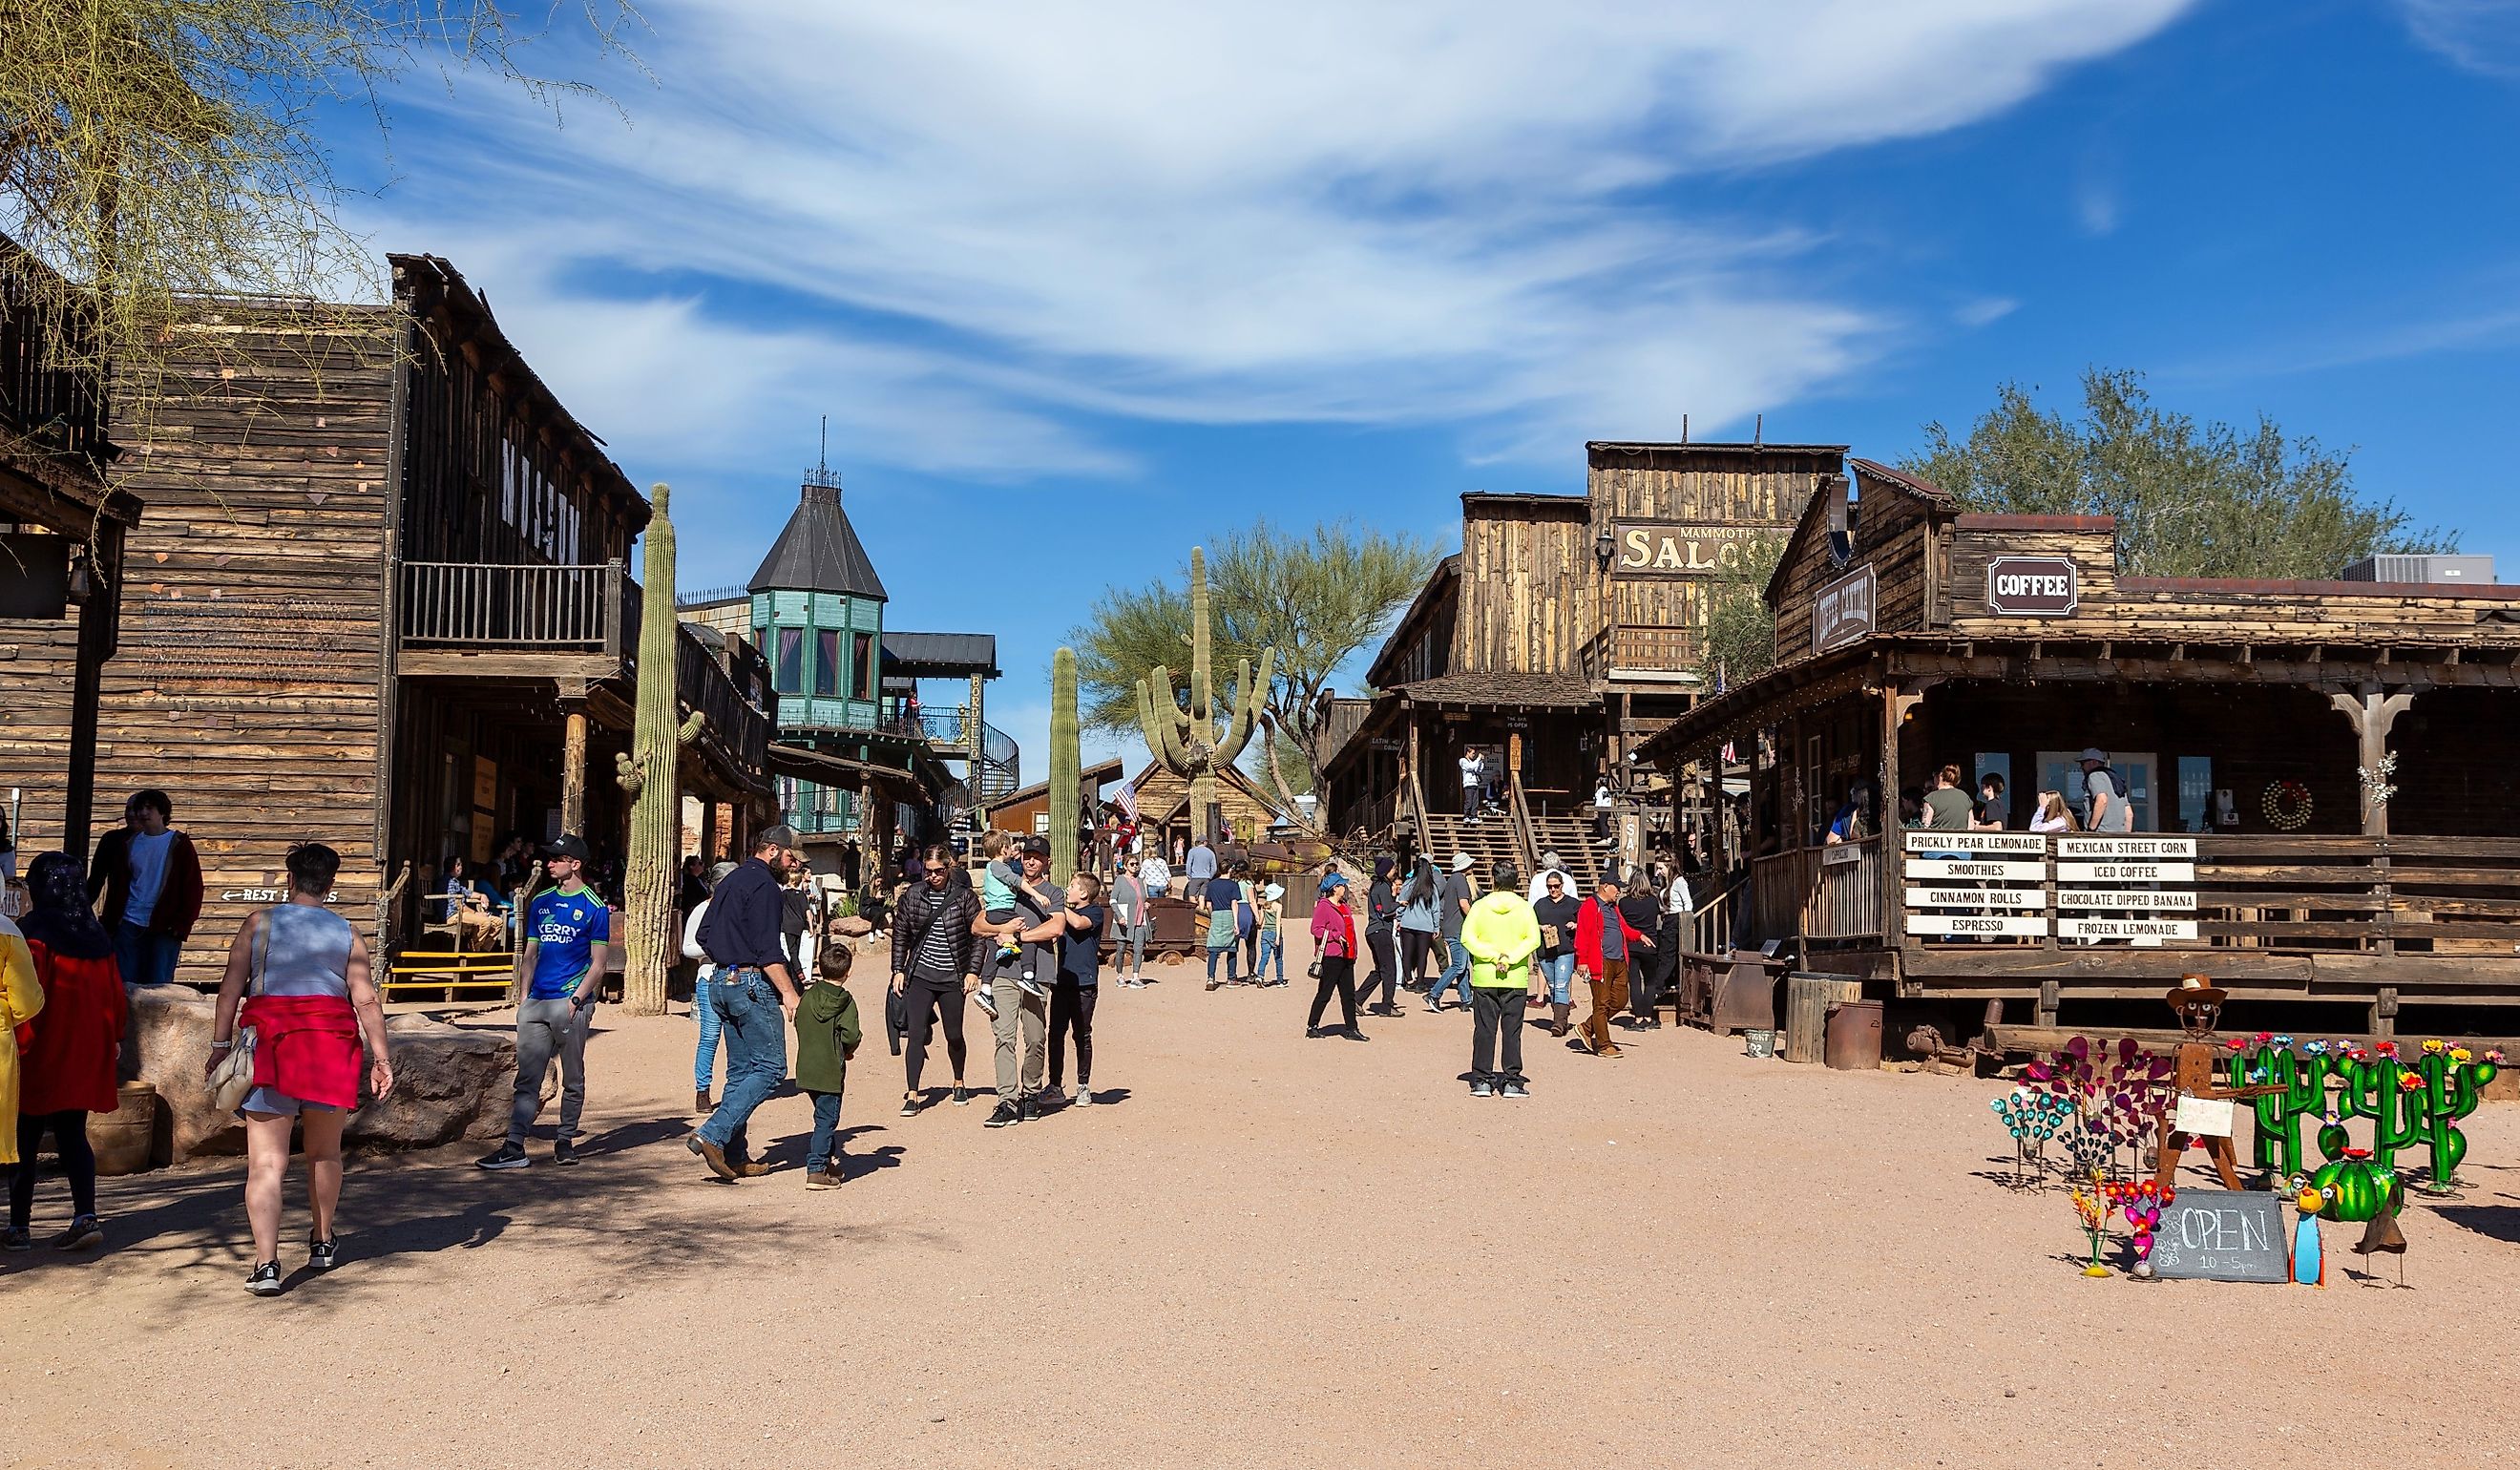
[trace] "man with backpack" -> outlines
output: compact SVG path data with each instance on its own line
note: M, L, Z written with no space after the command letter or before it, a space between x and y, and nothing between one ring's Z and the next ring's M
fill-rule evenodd
M2102 833L2124 833L2133 831L2133 813L2124 780L2111 768L2109 753L2096 748L2088 748L2081 752L2079 763L2084 774L2084 784L2089 800L2089 818L2086 824L2087 830Z

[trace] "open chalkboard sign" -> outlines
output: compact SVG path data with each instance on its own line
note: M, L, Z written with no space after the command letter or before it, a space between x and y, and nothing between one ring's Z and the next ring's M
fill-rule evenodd
M2150 1259L2157 1277L2280 1283L2288 1281L2289 1224L2282 1196L2269 1192L2182 1188L2162 1214Z

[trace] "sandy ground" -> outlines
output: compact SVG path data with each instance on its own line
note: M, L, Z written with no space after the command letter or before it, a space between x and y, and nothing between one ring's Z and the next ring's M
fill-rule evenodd
M469 1149L355 1164L345 1195L342 1267L311 1278L293 1194L284 1297L251 1299L238 1169L230 1163L107 1182L110 1249L94 1259L0 1258L0 1330L13 1465L2170 1465L2382 1456L2399 1465L2505 1465L2520 1456L2512 1317L2520 1300L2520 1105L2491 1104L2472 1120L2467 1198L2409 1212L2408 1291L2085 1280L2065 1198L2006 1191L1989 1081L1826 1071L1742 1057L1738 1043L1664 1028L1607 1062L1529 1032L1533 1100L1472 1100L1462 1084L1470 1027L1459 1014L1370 1022L1371 1046L1304 1039L1300 955L1288 989L1204 994L1187 966L1104 1001L1097 1079L1114 1104L988 1132L982 1103L896 1119L899 1071L878 1035L861 1054L845 1115L852 1179L834 1192L803 1190L804 1098L781 1096L755 1121L782 1172L733 1186L709 1182L684 1145L692 1022L608 1016L592 1047L594 1143L581 1167L484 1175ZM68 1206L48 1181L36 1224L57 1228Z

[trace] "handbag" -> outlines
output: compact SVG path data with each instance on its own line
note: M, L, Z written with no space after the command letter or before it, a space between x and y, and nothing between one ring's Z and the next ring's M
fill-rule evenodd
M214 1110L230 1113L240 1107L252 1089L257 1039L256 1028L239 1025L234 1032L231 1047L211 1071L207 1079ZM257 930L248 987L248 997L260 993L268 946L269 916L267 913Z

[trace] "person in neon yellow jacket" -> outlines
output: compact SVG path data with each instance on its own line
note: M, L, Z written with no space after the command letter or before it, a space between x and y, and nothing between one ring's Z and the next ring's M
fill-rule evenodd
M1498 864L1490 892L1471 906L1462 925L1461 944L1471 959L1469 982L1473 999L1474 1024L1471 1092L1473 1096L1528 1097L1529 1093L1521 1066L1522 1002L1529 960L1542 945L1541 927L1531 903L1522 896L1519 874L1510 863Z

